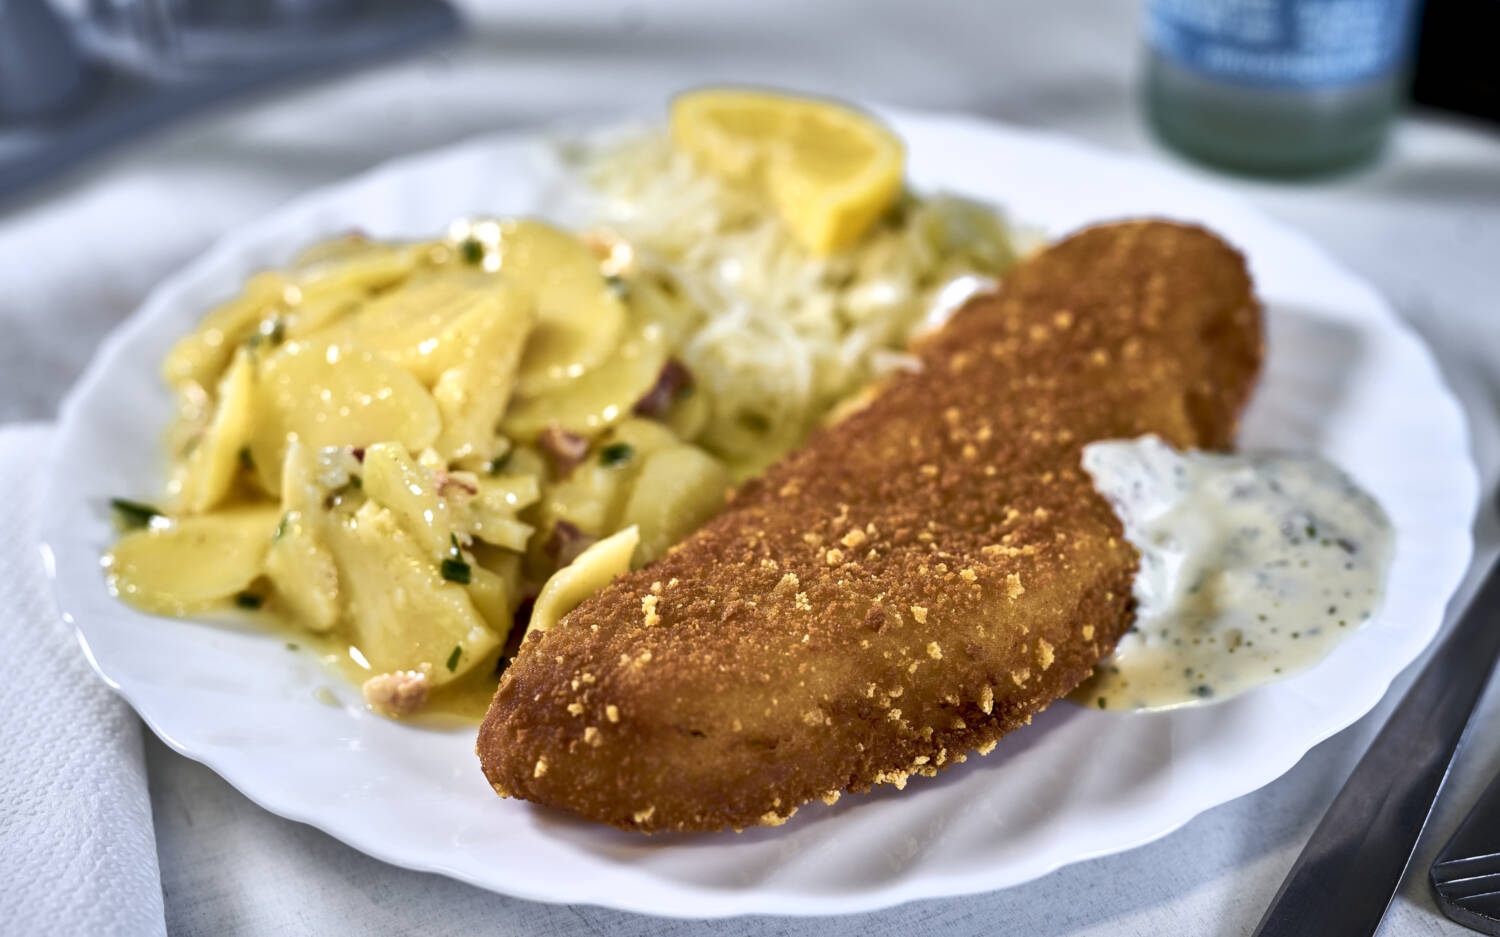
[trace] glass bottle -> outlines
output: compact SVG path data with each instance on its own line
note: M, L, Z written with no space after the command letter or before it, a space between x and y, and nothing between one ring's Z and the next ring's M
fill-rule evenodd
M1147 0L1147 58L1144 81L1147 116L1161 139L1190 156L1232 170L1271 175L1306 175L1338 170L1369 159L1380 150L1406 88L1406 67L1417 0Z

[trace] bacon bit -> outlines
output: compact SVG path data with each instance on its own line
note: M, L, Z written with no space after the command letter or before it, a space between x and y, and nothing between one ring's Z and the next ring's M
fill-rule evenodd
M425 704L429 689L426 674L416 671L395 671L370 677L362 685L362 694L366 702L373 708L395 716L411 715Z
M454 490L460 491L470 496L474 496L478 494L477 480L470 481L469 473L449 473L438 469L434 474L435 487L439 495L446 497L450 496Z
M356 461L362 464L365 456L365 447L352 447L351 453Z
M669 359L663 366L654 385L637 401L633 409L635 414L649 418L658 419L666 416L672 405L683 391L691 387L693 383L692 373L676 359Z
M567 476L587 455L589 444L586 438L565 430L553 423L542 431L537 439L538 447L550 462L554 475L560 478Z
M552 558L559 568L567 566L598 539L585 533L575 525L565 520L560 519L555 522L552 533L544 548L548 556Z

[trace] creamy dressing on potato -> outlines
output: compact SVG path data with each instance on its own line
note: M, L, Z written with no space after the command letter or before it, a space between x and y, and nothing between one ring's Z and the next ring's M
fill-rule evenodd
M1377 502L1336 467L1311 454L1176 452L1155 436L1135 440L1098 442L1085 447L1082 465L1121 518L1127 539L1139 549L1142 563L1135 579L1136 620L1115 651L1072 696L1082 704L1112 710L1160 709L1222 699L1313 666L1368 619L1379 606L1393 546L1392 527Z
M655 400L650 420L634 412L658 382L674 350L663 329L604 277L597 254L574 236L532 220L463 225L451 241L396 246L349 237L312 248L287 270L260 275L174 347L163 369L180 400L166 510L147 508L104 560L109 583L119 597L153 614L188 615L234 604L316 635L326 655L363 676L371 703L401 716L464 695L447 689L470 682L489 687L518 611L566 561L554 544L556 530L569 530L577 551L626 527L635 539L605 570L570 569L571 581L599 586L632 563L646 563L719 508L729 485L730 467L695 444L679 403L690 398L690 378ZM545 613L553 622L580 599L577 588L554 591Z

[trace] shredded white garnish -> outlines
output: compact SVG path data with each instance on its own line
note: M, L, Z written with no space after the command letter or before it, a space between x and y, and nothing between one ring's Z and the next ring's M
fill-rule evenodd
M916 365L905 350L910 338L956 307L954 299L993 282L1016 261L1012 235L994 209L958 198L906 196L852 248L829 257L814 256L797 244L772 208L754 190L731 186L701 171L657 129L569 147L563 156L596 195L587 211L601 255L629 261L619 272L636 288L651 290L660 315L676 324L682 359L712 401L714 409L703 444L738 464L754 463L758 453L775 454L797 443L826 410L879 376Z

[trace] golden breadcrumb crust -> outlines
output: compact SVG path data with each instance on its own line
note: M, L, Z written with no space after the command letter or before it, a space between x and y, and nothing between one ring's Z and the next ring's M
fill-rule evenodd
M1133 616L1131 587L1138 560L1117 519L1080 468L1080 449L1088 441L1157 433L1175 446L1226 447L1263 356L1260 316L1241 257L1218 238L1201 229L1150 220L1089 228L1027 260L1007 277L999 293L974 300L917 350L923 369L894 379L868 406L824 431L738 492L729 508L654 565L620 578L543 634L531 634L501 681L477 740L483 770L495 790L627 829L691 831L783 823L802 804L938 771L994 744L1079 683L1112 647Z

